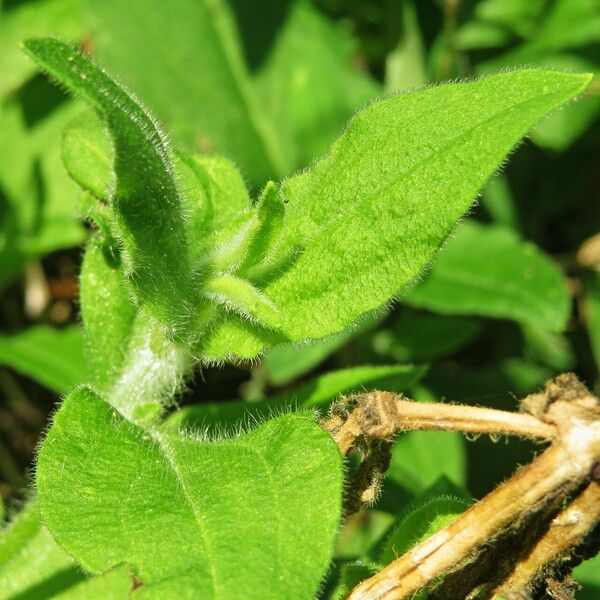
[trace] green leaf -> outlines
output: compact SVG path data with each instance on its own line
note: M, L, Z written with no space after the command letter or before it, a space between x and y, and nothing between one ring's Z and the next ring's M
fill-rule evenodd
M301 0L293 3L286 21L279 33L271 53L257 77L257 84L264 106L277 124L279 133L295 150L295 166L305 166L315 158L325 153L332 142L342 131L344 124L359 108L372 99L381 91L379 85L365 73L360 72L352 63L356 49L353 41L342 28L333 24L306 0Z
M285 319L280 331L290 339L317 338L340 330L366 311L379 307L421 273L480 189L512 147L541 118L584 89L591 77L540 71L514 71L467 83L445 85L393 97L371 105L352 120L343 136L334 145L330 154L312 169L285 182L281 190L288 201L283 232L274 261L279 262L287 258L291 265L284 273L264 286L264 293L283 311ZM544 312L555 327L562 327L566 314L563 294L557 314ZM554 284L557 276L553 270L550 278Z
M0 154L4 157L0 164L0 196L3 207L3 215L0 236L0 287L6 285L23 267L26 262L58 249L76 246L82 241L84 231L75 218L75 203L78 193L77 188L65 173L60 162L59 146L56 142L62 128L73 116L76 104L68 102L56 107L51 114L31 124L28 120L26 105L34 100L37 94L42 94L47 90L38 83L38 88L28 88L0 105Z
M0 20L0 56L2 61L0 67L0 97L4 98L28 79L35 74L35 68L23 55L19 47L20 42L26 38L36 36L46 36L50 35L74 41L84 32L82 4L81 0L38 0L34 2L21 2L10 8L2 9Z
M388 564L437 531L455 519L468 507L469 503L463 499L448 497L440 497L432 499L409 511L399 519L392 529L383 548L380 558L381 564Z
M97 198L106 201L110 200L110 188L114 186L113 177L114 154L109 138L102 128L101 122L92 112L86 111L73 120L63 132L62 158L69 174L83 189L89 191Z
M183 220L181 194L176 183L169 151L165 137L153 118L130 96L103 72L81 55L62 43L51 39L28 40L24 46L30 54L46 71L88 102L105 120L113 140L115 152L116 189L111 202L114 230L122 245L127 276L139 298L149 309L171 332L174 337L184 338L192 312L190 288L195 281L189 261L188 246Z
M193 358L188 352L166 336L164 330L154 318L137 310L123 284L124 278L119 268L110 265L98 240L92 238L86 249L81 276L81 304L84 323L84 344L87 363L90 369L87 381L125 415L133 419L152 420L180 389L192 366Z
M93 238L87 244L80 276L80 300L82 316L84 324L83 335L86 361L89 366L91 377L87 380L103 392L108 392L118 376L125 360L136 314L135 307L127 293L122 274L117 268L109 265L103 252L102 246L97 239Z
M166 124L177 140L199 150L222 153L235 161L253 184L260 185L270 178L284 176L291 167L285 148L279 142L274 129L268 121L256 97L242 57L233 18L226 3L221 0L173 0L167 4L159 0L135 0L124 3L117 0L86 0L93 36L99 59L140 97Z
M481 330L481 324L475 320L461 317L452 317L427 313L405 312L394 324L393 329L384 329L377 332L373 339L373 346L376 352L391 357L400 362L412 361L421 362L435 359L458 350L473 340Z
M407 389L419 380L426 372L425 367L415 367L411 365L384 365L355 367L329 372L310 381L294 391L268 398L251 402L246 401L207 402L183 408L173 413L165 422L164 427L168 429L187 428L226 430L236 430L246 421L256 421L270 417L274 414L299 408L315 408L323 409L340 394L378 389L398 391Z
M17 598L49 598L75 585L83 579L84 575L71 558L54 540L46 528L41 524L37 502L30 502L12 522L0 532L0 600L11 600Z
M412 431L404 433L395 441L390 466L386 475L386 480L398 485L415 496L421 494L441 477L446 477L455 485L462 487L466 486L467 466L467 458L464 440L458 433L438 431L434 432Z
M71 326L64 329L58 329L43 325L34 326L12 335L0 335L0 363L10 367L21 373L34 379L48 388L60 393L65 393L86 378L86 371L81 334L79 327Z
M514 320L554 331L563 330L569 317L570 301L564 278L558 268L539 250L532 244L521 240L511 231L498 226L486 226L468 221L462 225L448 245L439 255L426 279L403 297L404 301L414 306L422 307L445 314L476 315Z
M262 363L266 369L269 382L275 385L281 385L289 382L301 375L311 370L353 338L373 328L387 316L387 311L375 311L362 317L357 323L343 331L325 338L302 344L279 344L268 351Z
M487 185L482 192L481 202L484 208L490 216L494 223L510 228L516 231L520 230L519 216L515 200L512 193L508 179L505 175L498 175L489 181Z
M551 367L557 371L567 371L574 368L576 361L575 355L568 338L566 336L554 333L543 328L532 325L525 325L521 327L525 343L525 355L530 358L541 362Z
M396 48L386 56L385 75L385 89L390 92L410 89L419 87L428 83L428 77L425 62L423 43L414 2L404 1L402 5L402 31L401 38Z
M56 600L128 600L131 596L132 581L126 566L118 566L103 574L87 578L74 586L52 597Z
M343 600L347 597L354 587L364 580L374 575L377 571L377 566L360 561L354 561L352 562L343 562L339 567L339 571L335 587L328 596L331 600Z
M144 584L161 582L155 595L150 587L147 597L160 597L161 590L169 589L206 598L313 598L330 560L340 518L343 477L341 456L333 440L315 424L310 414L283 415L238 438L212 442L139 428L119 415L112 407L86 388L81 388L66 399L39 454L37 484L42 514L54 536L88 571L99 572L126 561Z
M600 593L600 555L581 563L573 572L573 578L584 587L582 590L577 592L577 599L586 600L594 600Z
M595 358L596 365L600 370L600 273L593 272L586 286L586 294L584 298L583 309L583 313L592 350L593 357Z

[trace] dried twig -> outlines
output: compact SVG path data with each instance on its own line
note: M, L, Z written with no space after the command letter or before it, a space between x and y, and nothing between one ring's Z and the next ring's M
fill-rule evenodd
M527 557L516 565L513 571L498 588L495 592L493 598L511 598L517 593L528 592L535 584L540 573L544 569L561 559L574 547L600 522L600 483L592 480L583 491L569 506L553 519L548 530L539 540Z
M349 596L349 600L407 599L437 578L464 564L477 559L477 554L493 540L526 523L533 515L555 510L558 501L566 498L597 475L600 452L600 404L574 376L564 375L549 383L543 393L530 396L524 400L522 407L527 413L514 413L464 406L413 403L393 394L381 392L352 397L343 405L338 405L322 425L329 430L345 455L366 438L389 439L398 431L408 429L441 429L474 433L506 434L539 438L553 443L529 465L521 469L510 479L464 513L460 517L396 560L374 576L358 585ZM598 508L589 509L590 498L598 492L593 484L567 510L534 547L533 551L516 566L503 585L528 586L541 567L579 541L597 520ZM573 518L579 506L585 513L556 546L552 546L559 531L556 527L562 517Z

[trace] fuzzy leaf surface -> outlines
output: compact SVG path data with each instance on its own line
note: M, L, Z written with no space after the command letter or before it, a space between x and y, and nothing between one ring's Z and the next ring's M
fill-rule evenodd
M287 257L292 265L279 277L265 286L265 292L287 317L281 329L290 339L319 337L338 331L364 312L382 304L417 277L452 230L457 220L468 210L476 194L511 149L536 122L585 88L591 77L533 70L504 73L467 83L449 84L387 98L368 107L352 120L343 136L333 146L329 155L310 170L283 182L282 191L289 203L277 258Z
M468 502L462 499L442 496L442 497L433 498L420 506L415 507L399 518L392 528L380 555L381 564L387 564L446 525L460 515L468 506Z
M343 479L341 455L332 439L306 414L286 415L270 421L246 435L228 440L211 442L143 429L126 420L96 394L83 387L67 398L55 418L54 424L39 454L37 481L42 514L55 538L91 572L100 572L126 561L144 583L170 587L172 583L180 592L210 598L313 598L330 560L340 518Z
M174 176L170 154L165 137L154 119L126 92L100 69L67 45L52 39L27 40L25 47L30 54L48 73L90 104L105 120L113 140L115 155L116 188L111 203L115 234L122 244L127 275L138 297L160 321L170 328L174 336L184 335L185 325L190 316L189 293L192 277L182 213L181 196Z
M256 326L240 316L229 314L204 338L201 353L209 359L252 358L263 348L278 342L320 338L343 330L365 312L378 308L416 280L470 206L476 194L514 146L539 120L582 91L591 77L530 69L495 75L468 83L450 84L390 97L375 103L356 115L325 157L312 168L283 182L280 191L286 205L281 234L253 282L283 315L277 329Z
M403 299L409 304L448 314L476 315L514 320L558 332L564 328L569 315L570 303L565 281L558 267L534 245L522 240L510 230L499 226L487 226L469 222L463 224L433 265L432 271L421 284L412 289Z

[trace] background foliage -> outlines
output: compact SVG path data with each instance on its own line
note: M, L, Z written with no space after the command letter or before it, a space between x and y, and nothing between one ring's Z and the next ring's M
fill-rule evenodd
M79 43L153 111L177 146L187 152L219 153L237 165L243 178L234 179L229 161L205 158L200 166L211 173L210 192L222 208L226 197L232 204L217 215L214 230L229 225L249 202L246 184L255 197L269 179L282 179L311 165L340 136L349 117L377 96L448 80L505 71L523 65L597 74L600 70L600 8L596 0L364 1L356 0L192 2L188 0L3 0L0 15L0 407L0 490L8 516L16 512L26 494L35 447L60 396L95 373L107 378L93 382L101 389L112 384L106 366L122 350L116 345L91 354L78 326L79 312L100 331L110 327L116 339L142 327L130 314L110 323L87 297L111 287L110 272L97 282L94 263L111 253L110 241L88 250L82 272L83 297L78 296L81 246L90 233L80 217L103 228L103 216L70 178L100 198L111 180L112 149L81 100L75 100L41 76L18 46L25 38L47 35ZM310 321L312 343L277 343L258 361L216 367L207 365L181 396L164 426L235 430L240 418L261 418L292 404L302 408L325 407L337 394L366 389L399 390L421 401L444 400L513 409L517 398L538 388L550 375L570 369L600 393L600 170L600 87L596 76L586 94L542 122L513 154L505 169L488 183L466 221L460 225L418 285L404 290L402 281L374 280L386 290L396 285L398 301L379 310L356 297L352 316L337 316L333 297L321 323L311 317L315 307L308 302L294 307L295 320L282 324L247 291L236 288L237 298L254 317L281 328L288 340L298 340ZM389 553L395 535L399 545L419 538L436 517L458 513L466 500L481 497L534 452L526 442L478 440L467 444L458 434L413 432L398 438L381 499L373 510L345 523L323 595L337 598ZM0 599L38 592L54 597L106 598L127 588L127 574L118 567L88 580L38 522L36 504L31 504L0 541ZM159 272L136 274L138 288L152 315L173 325L173 336L185 336L189 323L176 307L187 304L186 290L171 284L172 297L152 293L170 279L180 281L183 250L168 240L186 224L166 221L158 206L151 235L173 251L162 257L159 246L133 240L132 247L155 250L156 256L131 255L131 264L163 264ZM353 244L359 257L369 243L368 211L359 230L325 236L313 257L304 254L299 270L318 279L329 256L326 274L352 289L329 249L343 242ZM230 316L202 352L215 362L239 332ZM310 172L286 181L288 195L311 194L325 207L329 190L316 187ZM580 566L581 599L600 595L598 572L592 561ZM443 98L432 100L432 117L459 126L463 107L449 107ZM299 297L292 268L286 282L276 284L274 295L284 303ZM110 418L100 400L86 402L101 432ZM182 160L181 177L192 188L195 165ZM381 163L362 166L367 187L378 175ZM259 334L246 351L252 357L264 342L282 342ZM214 294L229 294L230 280L212 281ZM143 460L162 460L151 447ZM320 166L334 182L336 169ZM300 429L304 418L287 416ZM400 143L414 143L408 130ZM367 309L369 315L345 327ZM457 182L469 174L456 170ZM104 567L113 566L92 555Z

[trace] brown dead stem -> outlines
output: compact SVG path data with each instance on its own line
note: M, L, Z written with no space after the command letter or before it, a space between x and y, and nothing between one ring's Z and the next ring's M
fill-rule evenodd
M465 512L457 519L397 559L374 576L358 585L350 594L349 600L398 600L408 598L437 578L477 562L493 542L520 528L527 528L536 516L554 514L559 503L587 484L584 490L532 544L527 556L517 556L503 583L497 586L498 594L526 590L535 580L540 570L578 543L598 520L598 484L589 482L596 478L600 459L600 403L573 375L563 375L548 383L544 392L527 397L522 403L523 413L515 413L457 405L415 403L390 393L378 392L353 397L334 408L323 425L333 436L344 455L356 448L366 439L390 440L399 431L411 429L438 429L475 433L503 434L537 438L551 442L550 446L530 464L517 471L515 475Z

